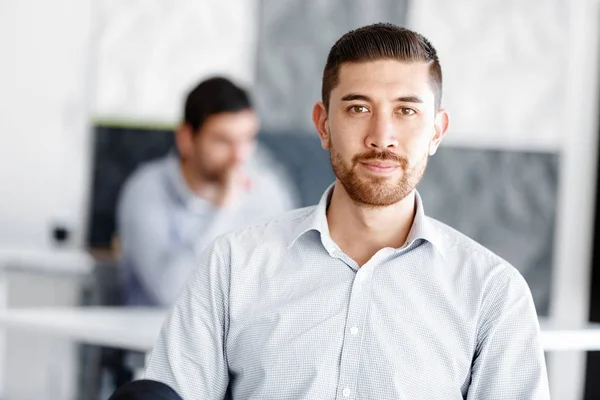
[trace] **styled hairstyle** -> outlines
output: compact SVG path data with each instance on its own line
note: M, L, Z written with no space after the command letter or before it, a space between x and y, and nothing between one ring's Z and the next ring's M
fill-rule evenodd
M203 81L190 91L186 98L184 114L184 122L193 128L194 133L198 132L207 118L213 115L225 112L235 112L253 108L249 96L246 91L229 80L222 77L214 77Z
M388 23L378 23L359 28L346 33L334 44L329 53L323 73L322 86L322 101L328 111L331 91L339 84L339 72L341 64L349 62L363 62L387 59L409 62L423 62L429 64L430 84L434 93L436 110L441 107L442 87L442 73L436 50L426 38L416 32Z

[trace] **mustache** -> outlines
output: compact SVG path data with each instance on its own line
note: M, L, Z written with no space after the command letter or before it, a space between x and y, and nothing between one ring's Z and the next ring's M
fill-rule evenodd
M385 150L383 151L378 151L375 150L363 153L354 156L352 161L354 165L358 164L359 162L378 161L391 161L398 164L402 167L406 167L408 164L408 159L402 155L396 154L390 151Z

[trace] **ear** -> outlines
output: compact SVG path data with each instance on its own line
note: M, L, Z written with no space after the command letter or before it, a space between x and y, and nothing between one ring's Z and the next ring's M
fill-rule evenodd
M430 156L435 154L445 135L447 131L449 124L449 113L444 109L440 109L437 113L435 118L434 125L434 134L430 140L429 145L429 150L428 152Z
M185 158L192 154L194 150L194 133L192 127L189 125L184 123L179 126L175 133L175 142L178 150L181 157Z
M314 105L312 115L313 122L318 133L320 138L323 149L328 150L330 147L330 137L328 119L327 112L325 106L323 102L319 101Z

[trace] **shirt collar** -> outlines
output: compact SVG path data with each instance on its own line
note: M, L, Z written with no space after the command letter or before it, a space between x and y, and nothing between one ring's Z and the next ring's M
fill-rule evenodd
M416 208L415 217L407 238L407 246L412 246L415 241L420 240L424 240L432 244L435 249L445 258L446 257L444 237L432 222L431 218L427 217L425 213L421 197L418 191L415 190L415 198Z
M318 231L320 234L322 242L327 251L331 254L339 247L333 242L330 236L326 214L328 208L335 183L332 183L325 191L317 205L309 215L302 221L298 225L295 229L292 236L292 240L288 247L291 247L297 240L301 236L310 231Z
M326 214L332 195L335 183L329 186L322 196L318 204L308 216L302 221L298 225L295 229L289 247L293 246L299 237L310 231L319 231L322 242L327 251L331 254L340 249L331 238L328 225ZM423 204L419 193L415 190L415 195L416 208L415 217L407 238L406 247L410 247L418 240L424 240L432 244L437 251L444 257L446 257L443 237L433 224L431 220L425 215Z

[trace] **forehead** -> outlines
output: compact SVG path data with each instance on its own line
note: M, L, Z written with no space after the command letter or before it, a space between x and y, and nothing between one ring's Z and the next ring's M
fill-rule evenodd
M245 135L248 133L252 133L258 129L258 119L254 111L250 109L232 112L224 112L212 115L207 118L201 128L204 133L208 133L234 135Z
M338 85L332 90L332 100L339 99L349 93L368 95L375 98L379 96L394 98L407 95L418 95L425 103L434 102L434 94L430 85L429 66L426 62L405 62L394 60L378 60L374 61L342 64L339 71Z

